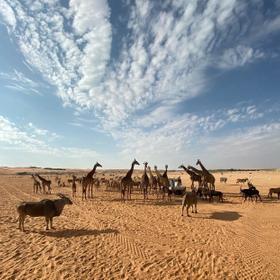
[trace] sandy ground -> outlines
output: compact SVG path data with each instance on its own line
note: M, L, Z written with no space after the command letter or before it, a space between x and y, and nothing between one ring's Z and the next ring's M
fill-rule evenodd
M199 201L198 213L189 218L180 216L181 198L176 198L170 203L160 201L151 196L148 202L143 202L142 194L134 193L130 202L121 203L119 193L102 189L95 192L95 198L88 201L81 201L81 188L78 184L78 197L73 200L74 205L66 206L62 215L54 220L55 230L46 231L43 218L28 218L25 223L26 233L20 232L17 228L16 204L22 201L34 201L53 196L33 193L31 176L20 176L13 174L8 170L0 170L0 259L0 279L280 279L280 244L279 240L280 220L280 200L266 198L269 187L280 186L280 172L235 172L222 174L229 179L227 184L217 183L217 189L225 193L225 203ZM264 199L262 203L243 202L239 194L239 185L235 184L236 178L249 177L259 189ZM185 185L190 186L188 176L181 172L169 174L169 177L181 175ZM54 187L54 192L71 193L69 186L61 189ZM219 182L221 173L214 174Z

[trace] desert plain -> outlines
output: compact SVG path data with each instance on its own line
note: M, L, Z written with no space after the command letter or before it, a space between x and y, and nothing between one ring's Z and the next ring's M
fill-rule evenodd
M19 231L17 218L16 205L22 201L37 201L44 198L55 198L58 192L71 196L71 188L67 183L67 178L75 171L71 170L64 171L59 175L66 183L66 187L58 187L54 181L56 175L52 171L36 170L53 181L51 195L33 193L33 182L30 175L17 175L35 171L28 169L0 168L0 279L280 279L280 202L275 195L272 199L267 197L269 187L280 187L280 171L275 170L245 171L214 173L216 180L216 189L222 191L225 199L224 203L198 200L198 214L190 213L191 217L181 216L181 197L173 197L171 202L159 199L154 195L149 195L148 201L143 201L143 195L138 191L133 191L131 201L121 202L120 193L115 190L111 190L102 185L94 191L94 198L86 201L81 199L81 185L77 185L78 193L77 198L73 198L73 205L67 205L60 217L54 218L55 229L46 231L44 218L27 218L25 225L26 232ZM262 202L248 201L244 202L240 194L240 184L236 184L236 179L248 177L259 190L263 200ZM190 185L189 176L182 171L168 172L169 178L181 176L184 185L189 189ZM98 170L96 177L111 177L113 173L122 174L122 171L110 171ZM227 183L220 183L220 176L229 178ZM135 175L141 176L142 171L138 170ZM82 170L75 173L85 174Z

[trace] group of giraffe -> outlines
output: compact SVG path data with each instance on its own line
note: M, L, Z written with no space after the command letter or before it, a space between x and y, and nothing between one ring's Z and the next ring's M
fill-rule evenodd
M50 194L51 192L51 180L46 179L38 174L36 173L31 175L33 180L33 192L36 193L38 193L39 189L40 191L41 192Z
M140 187L143 193L144 200L148 200L148 193L154 191L159 199L160 195L164 201L166 195L170 201L172 192L170 188L169 178L167 174L168 170L168 165L165 165L165 170L163 174L161 174L155 165L154 168L155 176L147 162L144 162L144 169L140 184ZM193 183L198 182L198 188L206 187L215 191L215 178L203 165L199 159L196 164L197 165L201 166L201 171L192 166L185 167L184 165L179 166L179 168L183 168L190 176L191 182L191 189L195 188ZM123 178L121 179L120 184L121 197L124 201L126 199L131 199L132 189L135 183L132 177L135 165L140 165L138 161L134 159L131 165L131 167ZM82 177L80 181L82 188L82 199L93 198L93 191L94 179L93 177L96 172L97 167L102 167L102 165L97 162L86 176ZM34 192L42 191L45 193L51 193L51 181L44 178L38 174L33 174L32 177L34 181L33 188ZM77 189L76 186L76 182L80 180L74 175L72 177L72 194L75 198Z
M167 173L168 165L165 166L165 172L162 174L158 171L157 166L154 166L154 169L156 176L154 176L150 167L147 162L144 162L144 169L140 184L140 187L143 193L144 200L148 199L148 195L149 189L156 192L158 196L161 194L163 199L165 199L166 194L170 200L171 198L171 194L170 185ZM140 165L138 161L135 158L132 163L130 168L127 173L121 180L120 187L121 193L121 197L123 200L127 199L131 199L132 189L135 183L132 177L135 165ZM147 171L148 169L149 177Z
M157 176L154 176L150 166L149 167L147 162L144 162L144 168L143 173L140 184L140 187L143 192L144 200L148 199L148 195L149 191L154 191L158 197L161 195L163 200L167 196L170 201L172 193L170 187L169 179L167 174L168 170L168 165L165 165L165 170L163 174L160 173L156 166L154 166L154 171ZM198 182L198 187L207 187L209 183L209 188L215 190L215 178L203 165L199 159L196 164L200 166L202 170L199 170L191 166L187 168L183 165L179 166L182 168L189 174L192 182L191 188L194 189L194 182ZM138 161L135 158L131 164L131 167L126 174L120 181L120 187L121 197L123 200L127 199L131 199L132 190L135 183L132 177L134 171L135 165L140 165ZM82 178L82 199L93 198L93 188L94 182L93 175L95 174L97 167L103 167L97 162L92 169L86 176ZM76 191L75 176L73 176L72 184L75 186L75 191L72 192L75 193Z
M198 189L205 188L211 190L215 190L215 178L205 167L201 162L198 158L196 165L199 165L201 168L201 170L197 169L194 167L189 165L188 167L183 166L185 165L180 165L179 168L181 168L185 170L188 175L189 175L192 183L191 185L191 189L194 189L194 183L197 182L198 184Z

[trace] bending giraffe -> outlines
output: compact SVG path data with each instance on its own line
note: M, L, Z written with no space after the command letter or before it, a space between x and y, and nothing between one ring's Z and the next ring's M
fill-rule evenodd
M38 180L34 174L30 175L32 176L33 182L33 191L34 193L38 193L39 188L41 193L42 191L40 181Z
M102 165L97 162L96 163L93 168L86 176L82 178L82 199L87 199L87 190L89 191L88 195L91 199L93 196L93 182L94 184L93 175L95 174L97 167L102 167Z
M125 194L127 191L127 199L131 199L131 195L132 189L134 182L132 179L132 175L134 170L134 166L136 165L140 165L136 159L135 158L131 165L131 167L127 173L126 176L121 179L121 196L124 201L125 199Z
M180 168L184 169L186 173L190 176L191 182L191 188L193 191L194 187L194 182L198 182L198 189L201 185L202 180L201 175L199 175L187 168L183 165L183 164L178 167L179 168Z
M210 189L216 190L215 189L215 178L204 166L198 158L196 165L199 165L201 167L203 174L202 181L203 179L203 184L206 185L209 183L210 185Z
M157 179L153 174L151 170L150 166L147 167L149 175L150 193L153 189L157 194L157 188L158 184Z
M160 193L161 191L163 200L165 199L165 193L167 192L170 199L171 199L171 193L169 196L169 182L167 174L167 170L168 166L166 164L166 169L163 175L161 175L157 168L157 166L154 166L154 169L157 176L157 179L159 187L159 191Z
M46 193L51 194L51 180L48 180L44 178L38 174L35 175L40 179L40 180L42 184L43 192ZM46 192L46 188L47 186L47 190Z

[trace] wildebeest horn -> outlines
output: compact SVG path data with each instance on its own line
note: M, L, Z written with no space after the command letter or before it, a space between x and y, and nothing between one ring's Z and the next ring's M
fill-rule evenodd
M61 193L59 193L56 195L62 198L68 198L68 197Z

